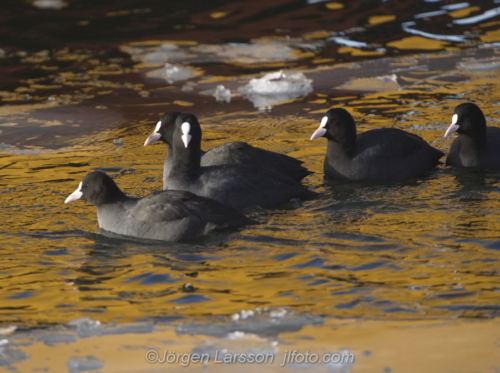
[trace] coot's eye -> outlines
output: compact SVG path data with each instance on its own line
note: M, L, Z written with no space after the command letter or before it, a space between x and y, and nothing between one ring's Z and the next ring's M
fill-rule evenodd
M87 189L89 186L90 188L90 184L86 184Z

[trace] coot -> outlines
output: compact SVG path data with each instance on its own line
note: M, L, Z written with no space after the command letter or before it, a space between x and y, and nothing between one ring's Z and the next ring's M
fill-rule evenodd
M175 123L175 129L172 142L173 152L172 168L167 180L167 188L172 189L186 190L201 196L212 198L229 206L239 209L251 206L260 206L266 208L272 208L284 203L295 197L305 199L314 197L318 194L308 190L294 179L261 166L233 165L201 166L200 146L202 135L201 128L197 119L193 114L186 113L178 116Z
M245 142L236 141L223 144L205 152L200 149L202 155L201 162L201 166L209 166L233 164L265 167L290 177L297 180L301 180L306 176L313 173L301 165L303 162L286 155L251 146ZM164 164L163 183L166 190L166 181L172 166L173 152L172 146L173 132L175 120L181 113L176 111L171 111L163 115L158 122L154 131L146 140L144 145L148 145L160 140L166 144L167 150L167 157Z
M446 160L446 165L466 167L478 167L496 170L500 170L500 128L494 127L487 127L485 117L481 109L476 105L472 103L464 103L456 106L452 118L452 122L445 134L445 137L457 131L458 136L451 145L449 153Z
M323 137L328 139L326 156L324 162L324 169L325 177L332 179L365 180L390 180L401 179L419 176L426 173L439 164L439 159L445 154L431 146L419 136L397 129L390 128L370 130L357 136L355 122L349 112L341 108L335 108L328 111L321 121L320 127L311 135L311 140Z
M187 191L171 190L152 193L142 198L127 197L107 174L99 171L95 171L86 175L78 187L64 202L67 203L82 199L96 206L99 227L107 231L123 235L158 240L177 242L188 241L207 234L212 231L238 227L247 224L256 223L234 209L214 200L196 195Z

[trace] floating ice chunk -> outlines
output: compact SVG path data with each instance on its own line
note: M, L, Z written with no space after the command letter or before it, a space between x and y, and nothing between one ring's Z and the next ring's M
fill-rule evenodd
M8 344L3 343L0 347L0 366L7 367L22 361L28 360L30 356L16 347Z
M294 49L282 42L276 41L263 41L265 42L245 43L232 43L221 45L202 45L192 48L193 52L202 54L209 58L211 54L214 59L222 61L227 60L234 62L248 64L281 61L287 61L296 59Z
M263 337L279 335L281 333L287 333L299 330L306 325L315 325L323 323L323 319L318 316L306 314L296 315L292 312L289 312L281 318L271 317L268 312L261 313L255 310L253 316L243 320L240 313L236 313L231 316L231 322L210 323L182 323L178 324L176 330L178 334L187 334L194 335L199 334L220 337L225 337L231 333L236 332L243 332L247 335L254 334Z
M241 339L245 337L245 333L240 331L236 331L234 332L228 333L227 337L230 341L231 340Z
M167 63L165 65L165 77L169 83L186 80L190 78L194 75L194 72L190 69L179 65L175 65Z
M122 51L130 54L134 60L149 63L160 64L167 63L181 63L211 62L213 63L222 62L238 64L260 64L280 62L295 61L315 53L325 44L323 40L305 40L302 38L285 38L273 40L265 39L258 40L254 40L250 43L239 43L217 44L178 45L171 43L164 43L160 45L153 46L149 45L124 45L120 47ZM304 55L304 50L310 51Z
M304 74L298 71L282 71L267 74L261 78L254 78L250 80L248 84L239 88L239 92L246 98L253 102L254 106L262 110L270 109L273 104L305 96L312 91L312 80L306 78Z
M37 336L33 339L43 342L47 345L51 346L55 345L59 343L68 343L76 341L78 339L76 335L72 334L62 333L50 333L46 334L43 334L39 336Z
M240 92L248 94L274 95L277 94L308 94L312 89L312 80L306 78L306 76L299 71L286 71L280 70L280 71L264 75L262 78L254 78L246 85L240 88Z
M135 56L141 61L149 63L158 63L175 62L182 61L185 57L183 51L173 50L165 50L161 49L141 55Z
M77 332L79 337L89 337L95 335L100 335L104 333L101 323L97 320L93 320L87 317L83 317L72 321L67 324L68 326L77 328Z
M170 84L175 82L182 81L192 78L195 74L194 70L188 67L166 63L164 69L157 69L150 71L146 74L147 77L154 78L164 79Z
M217 102L225 102L229 103L231 100L231 93L230 89L226 89L223 85L218 85L215 90L214 95L216 99Z
M67 361L68 370L73 373L78 372L94 370L102 368L104 366L104 362L100 361L97 357L91 355L86 357L79 357L73 358Z
M109 325L103 326L99 321L84 317L72 321L67 324L68 326L77 328L77 334L79 338L84 338L99 335L121 334L134 333L149 333L153 331L154 327L154 323L145 323L115 326L113 325Z
M288 312L285 308L278 308L280 309L272 310L270 313L270 317L273 318L281 318L285 316Z
M10 326L1 327L0 330L0 334L1 336L5 336L13 333L17 328L18 327L14 325L10 325Z
M33 6L34 6L41 9L52 9L57 10L62 9L65 5L65 3L61 0L36 0L33 2Z

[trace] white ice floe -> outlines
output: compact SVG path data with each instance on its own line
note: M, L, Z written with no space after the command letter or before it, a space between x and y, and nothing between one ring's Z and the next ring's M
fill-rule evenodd
M97 370L103 367L106 364L93 355L88 355L84 357L74 357L70 358L67 362L67 367L70 372L81 372L86 371Z
M226 88L222 85L218 85L215 90L214 95L216 99L217 102L223 102L230 103L231 99L231 90Z
M154 78L164 79L171 84L175 82L187 80L191 78L196 74L192 68L174 64L166 63L164 68L154 70L150 71L146 74L147 77Z
M183 66L177 65L175 65L167 63L166 65L165 63L165 78L170 82L181 81L186 80L192 77L194 74L193 70L189 68Z
M172 43L164 43L154 48L149 48L135 47L131 48L129 52L139 60L143 62L150 63L160 64L170 62L178 62L184 60L186 57L185 53L176 45Z
M253 78L246 85L239 88L239 92L246 98L253 102L254 106L262 110L270 109L274 104L285 101L305 96L312 91L312 80L307 78L304 74L298 71L282 71L269 73L261 78Z
M211 55L213 59L225 61L233 61L241 63L251 63L291 60L295 59L294 56L294 50L289 46L284 43L276 41L265 41L267 42L245 43L233 43L218 45L210 45L206 44L191 48L193 52L210 57Z
M168 63L177 63L181 62L186 63L206 62L216 63L220 62L240 64L259 64L292 61L298 60L304 58L303 50L315 52L323 46L325 42L318 40L305 40L302 38L285 38L276 40L262 39L253 40L251 43L243 43L182 45L178 45L171 43L164 43L160 45L153 46L149 45L125 45L121 47L121 50L131 55L134 60L149 63L159 64Z
M17 328L17 326L13 325L7 325L9 326L0 327L0 334L1 336L5 336L13 333Z

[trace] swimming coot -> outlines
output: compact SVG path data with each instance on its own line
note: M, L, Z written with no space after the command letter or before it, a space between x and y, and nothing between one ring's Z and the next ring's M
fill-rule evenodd
M476 105L472 103L464 103L456 106L452 118L452 122L445 134L445 137L457 131L458 136L451 145L449 153L446 160L446 165L466 167L478 167L496 170L500 169L500 128L494 127L487 127L485 117L481 109Z
M323 137L328 139L324 168L325 177L332 179L365 180L391 180L409 178L423 175L439 164L439 159L445 154L431 146L419 136L397 129L390 128L370 130L357 136L355 122L349 112L342 108L335 108L328 111L321 121L320 127L311 135L311 140Z
M99 227L107 231L123 235L158 240L177 242L188 241L207 234L211 231L237 227L255 222L234 209L226 206L220 202L185 191L173 190L154 192L142 198L135 198L127 197L107 174L99 171L95 171L86 175L78 187L64 202L68 203L82 199L96 206Z
M289 177L261 166L231 165L201 166L200 146L202 134L201 128L197 119L193 114L186 113L178 116L175 123L175 129L172 142L173 152L173 157L171 170L167 180L167 188L172 189L186 190L201 196L212 198L229 206L239 209L251 206L260 206L266 208L272 208L284 203L295 197L305 199L314 197L318 194L308 190L297 181Z
M228 164L258 166L265 167L290 177L296 180L300 180L313 173L301 165L303 162L286 155L251 146L245 142L236 141L220 145L206 152L200 150L202 156L200 164L203 166L228 165ZM166 144L167 150L167 157L164 164L163 183L166 190L166 182L172 166L173 152L172 145L172 139L175 120L180 113L176 111L171 111L163 115L158 122L154 131L146 140L144 145L149 145L156 141L160 140Z

